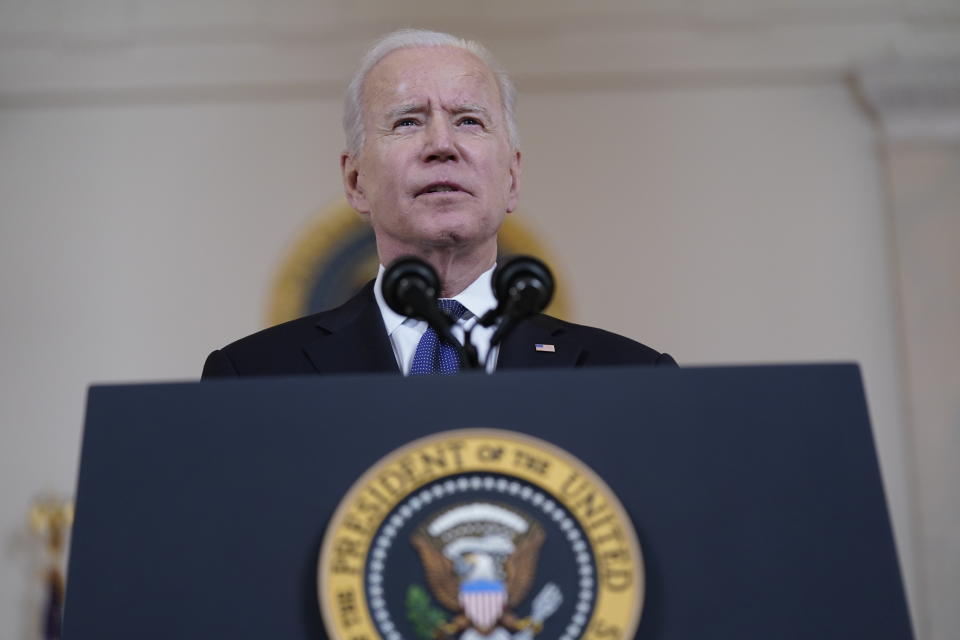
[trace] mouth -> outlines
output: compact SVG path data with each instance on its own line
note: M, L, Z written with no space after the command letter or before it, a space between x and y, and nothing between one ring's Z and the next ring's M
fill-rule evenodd
M438 181L427 185L415 193L417 197L430 194L444 194L459 193L470 194L465 189L455 182L445 181Z

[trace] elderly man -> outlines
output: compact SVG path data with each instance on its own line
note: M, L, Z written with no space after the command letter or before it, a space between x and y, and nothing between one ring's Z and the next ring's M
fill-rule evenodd
M418 256L432 265L441 277L441 307L458 318L453 333L462 338L464 328L497 304L490 285L497 254L497 231L518 200L521 165L514 114L515 92L510 80L481 45L442 33L406 29L386 36L368 52L349 86L345 102L344 124L347 146L340 159L347 201L373 226L381 266L402 256ZM451 373L461 366L457 354L424 322L398 315L385 304L380 288L384 266L376 279L341 307L267 329L213 352L206 361L202 377L350 373L366 372ZM487 371L524 367L559 367L613 365L676 365L672 358L622 336L537 315L522 322L499 346L489 350L492 328L475 327L472 336Z

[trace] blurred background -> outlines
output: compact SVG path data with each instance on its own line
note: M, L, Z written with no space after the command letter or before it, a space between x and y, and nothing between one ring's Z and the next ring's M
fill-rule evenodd
M43 600L43 544L29 533L27 512L41 495L73 496L87 385L95 382L197 379L206 353L267 324L283 266L340 195L341 94L364 49L381 34L406 25L443 30L483 41L511 72L520 91L519 122L524 164L520 209L514 216L534 237L559 272L569 319L623 333L675 356L682 365L856 360L862 369L908 595L920 639L960 638L960 181L960 0L640 0L455 2L436 0L0 0L0 636L25 640L39 637Z

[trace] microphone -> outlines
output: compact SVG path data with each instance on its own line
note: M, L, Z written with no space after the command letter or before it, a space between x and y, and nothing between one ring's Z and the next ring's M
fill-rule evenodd
M552 298L554 290L554 280L549 268L540 260L530 256L516 256L508 259L496 269L492 279L492 286L499 303L500 315L513 315L523 317L537 313L546 308Z
M554 290L554 280L551 272L544 262L530 256L514 256L498 265L493 275L492 282L493 290L499 305L480 320L484 327L492 325L498 317L503 319L491 338L491 345L498 344L519 321L546 308L553 296Z
M430 321L430 317L435 317L435 312L445 317L439 310L435 302L440 285L438 276L434 268L421 259L413 257L401 257L392 263L385 271L382 283L382 292L387 305L400 315ZM450 326L448 321L445 326Z
M444 341L457 348L466 367L475 369L479 366L475 348L469 341L469 334L465 335L467 344L461 344L449 329L456 321L441 310L436 301L440 286L439 278L434 268L422 259L411 256L398 258L386 268L382 282L382 292L386 303L392 310L401 315L426 321Z

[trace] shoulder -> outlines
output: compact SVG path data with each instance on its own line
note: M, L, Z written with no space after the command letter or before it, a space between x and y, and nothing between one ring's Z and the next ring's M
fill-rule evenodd
M530 322L555 335L564 336L567 340L579 344L581 351L577 364L579 366L653 365L658 366L677 366L676 362L668 353L659 351L642 343L622 335L594 327L567 322L544 314L540 314L531 318Z
M370 283L344 304L333 309L309 315L264 329L235 341L211 353L205 362L202 378L229 376L277 374L287 375L316 372L314 367L304 354L304 347L354 320L370 305L376 305Z

